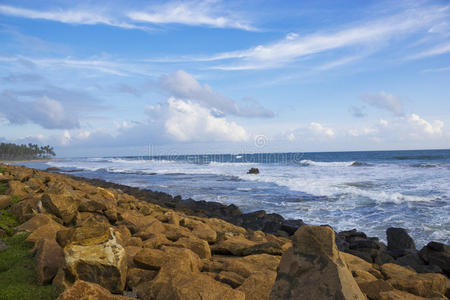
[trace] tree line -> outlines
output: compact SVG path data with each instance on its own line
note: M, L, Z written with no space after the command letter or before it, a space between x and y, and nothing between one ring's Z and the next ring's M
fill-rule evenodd
M21 160L36 159L40 159L49 158L56 155L52 146L47 145L45 146L40 146L36 144L29 143L28 145L23 144L19 145L11 143L0 143L0 160Z

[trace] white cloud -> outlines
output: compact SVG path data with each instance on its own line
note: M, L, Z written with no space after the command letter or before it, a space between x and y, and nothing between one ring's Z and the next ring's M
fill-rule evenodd
M432 123L429 122L421 118L419 115L415 114L411 114L408 120L410 123L414 128L414 129L418 129L425 133L429 135L441 135L442 133L442 129L445 123L439 120L436 120Z
M199 101L203 105L218 111L218 113L230 114L243 117L261 117L265 118L274 116L273 112L263 107L256 101L246 101L247 103L243 105L237 103L233 100L218 93L214 92L210 86L206 84L202 85L190 74L184 71L180 70L177 72L167 75L161 77L159 84L160 87L171 95L180 98Z
M165 131L169 136L177 141L184 142L213 141L224 141L239 142L249 140L249 135L243 127L231 121L229 121L224 117L217 116L211 113L211 110L197 103L181 100L171 97L165 104L156 106L148 107L147 111L150 116L150 124L154 123L163 122Z
M427 57L440 55L448 53L450 53L450 42L442 44L436 46L432 48L416 54L412 56L409 57L409 59L418 59Z
M448 10L434 7L429 8L421 7L423 8L409 10L401 14L396 15L364 24L333 32L314 33L306 36L301 36L290 33L282 40L272 43L264 45L259 45L250 49L221 53L204 59L205 61L222 60L228 60L232 59L236 61L212 67L213 69L228 70L237 70L266 69L279 67L298 59L316 54L323 53L332 50L357 46L360 53L362 45L372 49L382 48L387 46L392 38L408 35L420 29L428 27L434 23L448 17ZM325 70L345 64L361 57L353 55L330 63L319 67Z
M356 137L360 136L371 135L376 133L379 131L375 128L371 128L365 127L367 128L359 129L351 129L347 132L352 136Z
M309 127L312 131L316 133L316 134L323 135L330 137L333 137L335 134L334 130L331 128L326 127L319 123L315 122L311 122Z
M248 21L248 18L240 17L236 11L229 11L217 1L191 1L183 2L173 1L158 5L137 7L131 10L120 6L110 4L109 6L101 5L82 4L76 7L70 7L51 9L33 9L23 8L7 5L0 5L0 14L31 19L38 19L78 25L93 25L100 24L127 29L152 30L151 28L137 24L140 23L146 23L158 25L163 24L180 24L192 26L204 26L220 28L233 28L243 30L255 30Z
M377 94L365 94L361 95L361 99L366 103L375 107L382 109L387 110L397 115L403 115L403 107L402 102L391 94L388 94L382 91L383 92L381 92Z
M386 127L390 124L389 123L387 120L381 119L380 118L379 122L381 126Z
M7 119L10 124L24 124L30 122L37 124L47 129L70 129L79 127L79 122L77 114L72 112L67 111L60 101L49 98L45 96L33 101L22 101L18 99L10 92L7 91L0 94L0 98L2 105L2 109L0 113L4 119Z
M53 21L70 24L89 25L101 24L129 29L144 29L144 27L137 26L126 22L121 22L113 18L101 13L98 9L84 10L67 9L67 10L62 9L43 11L21 8L5 5L0 5L0 14L33 19L39 19Z
M215 1L188 1L186 2L169 2L162 5L150 7L150 9L129 12L127 15L133 21L155 24L181 24L193 26L205 26L221 28L233 28L247 30L255 30L246 20L236 18L236 12L224 14L225 10Z

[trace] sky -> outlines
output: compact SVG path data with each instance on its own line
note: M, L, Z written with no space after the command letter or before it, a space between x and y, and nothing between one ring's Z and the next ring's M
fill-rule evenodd
M60 157L81 156L142 155L208 153L299 152L326 151L436 149L450 148L450 1L374 1L368 0L262 1L44 1L0 0L0 142L51 144Z

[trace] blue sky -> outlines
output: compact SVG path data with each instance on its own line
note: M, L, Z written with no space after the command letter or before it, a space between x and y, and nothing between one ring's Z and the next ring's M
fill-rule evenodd
M298 151L327 151L450 148L450 3L446 1L320 1L313 1L25 1L0 1L0 141L29 142L54 145L59 156L142 155L151 150L151 154Z

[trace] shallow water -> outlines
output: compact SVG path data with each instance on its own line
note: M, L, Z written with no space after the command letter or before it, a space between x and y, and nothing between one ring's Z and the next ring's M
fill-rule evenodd
M44 163L28 162L27 166L40 168L55 167L73 171L74 175L103 179L118 183L160 191L200 200L208 200L237 205L245 212L261 209L278 213L287 218L300 218L309 224L330 224L338 231L356 228L384 240L386 227L394 226L407 228L419 248L431 240L450 243L450 150L427 150L423 151L385 151L361 152L303 153L242 154L158 157L74 158ZM258 167L261 173L257 175L245 174L250 167Z

